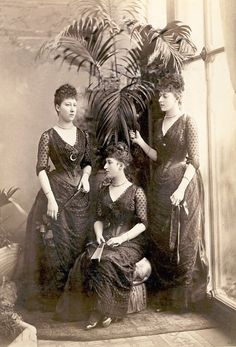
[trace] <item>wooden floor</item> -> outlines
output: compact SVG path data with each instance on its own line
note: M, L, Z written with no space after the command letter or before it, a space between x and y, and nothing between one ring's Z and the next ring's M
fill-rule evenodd
M212 329L197 330L193 331L169 333L149 336L142 336L130 338L112 339L108 340L76 342L64 341L60 341L38 340L38 347L111 347L115 346L120 347L198 347L202 346L206 347L219 346L221 347L226 346L236 346L236 340L233 339L228 332L224 331L219 328L210 328Z

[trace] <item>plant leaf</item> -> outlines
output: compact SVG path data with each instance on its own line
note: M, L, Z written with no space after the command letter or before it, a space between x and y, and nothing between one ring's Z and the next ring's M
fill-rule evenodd
M79 22L74 22L68 26L58 35L53 39L50 40L42 46L38 54L38 57L50 52L54 55L54 59L62 58L62 62L67 62L70 68L72 66L76 66L78 73L82 66L88 69L92 66L99 75L101 66L107 62L110 58L114 56L117 52L114 48L115 37L117 34L107 36L106 30L107 26L102 25L95 20L88 17L85 18L81 18Z
M129 129L136 129L137 125L137 113L136 108L144 109L146 107L146 103L150 100L154 93L153 85L149 82L143 82L134 81L134 82L118 90L110 90L102 92L92 93L90 94L89 101L91 114L93 114L96 121L96 135L99 146L104 146L108 144L113 137L124 141L129 145Z
M112 32L118 32L124 28L124 24L126 19L140 20L143 21L146 7L146 2L143 0L77 0L72 2L72 6L74 7L74 11L81 17L86 16L96 18L100 21L107 24Z
M23 208L20 205L13 197L13 195L20 189L17 187L10 187L8 191L4 188L5 189L0 190L0 207L1 207L10 203L12 203L16 208L19 212L25 216L27 215L27 214Z
M151 65L156 59L156 66L162 62L166 68L180 72L185 59L190 57L194 55L196 51L196 47L195 46L190 39L191 30L189 26L181 24L181 21L173 21L166 26L162 31L156 32L152 32L150 39L155 42L155 46L152 54L149 59L148 65Z
M11 202L10 199L15 193L15 192L20 189L17 187L10 187L8 191L4 188L5 189L0 190L0 207L1 207L10 203Z

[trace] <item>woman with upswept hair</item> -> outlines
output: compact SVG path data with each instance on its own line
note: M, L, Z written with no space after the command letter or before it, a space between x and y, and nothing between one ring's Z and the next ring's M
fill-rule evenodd
M67 83L57 89L54 96L54 104L57 115L57 122L53 127L43 132L39 141L36 171L41 187L29 214L27 222L24 253L24 271L20 299L28 309L54 310L56 301L62 292L70 269L73 265L76 258L84 249L86 242L89 223L89 198L88 193L90 189L89 178L91 171L91 165L90 150L88 134L75 126L73 122L76 116L77 108L77 92L75 88ZM56 169L50 171L49 160L51 160Z
M97 212L94 225L94 238L91 242L82 256L78 258L71 272L64 292L57 305L57 316L65 320L88 320L86 327L87 330L100 326L107 327L111 322L124 317L127 313L130 294L134 279L135 265L143 258L145 241L144 232L147 226L147 220L146 197L143 190L128 180L125 172L131 160L129 150L126 144L118 143L107 148L106 155L105 171L110 183L103 185L98 194ZM101 250L100 255L95 256L98 245Z
M138 131L131 131L130 136L132 141L140 146L149 158L154 161L149 204L150 209L149 246L149 259L152 264L152 284L157 290L157 310L172 309L182 311L190 308L192 304L205 297L207 280L207 264L203 244L204 215L203 196L203 188L199 168L198 132L194 119L181 110L181 100L184 89L184 81L180 74L167 73L159 82L159 103L164 116L157 121L154 131L154 144L151 148L143 139Z

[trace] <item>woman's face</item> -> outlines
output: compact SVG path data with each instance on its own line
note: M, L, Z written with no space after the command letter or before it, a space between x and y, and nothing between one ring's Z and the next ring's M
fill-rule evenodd
M169 111L179 105L179 104L178 100L173 92L161 91L159 94L159 101L160 107L163 112L165 112Z
M110 157L109 156L106 160L104 167L105 171L106 171L106 175L110 178L114 178L118 176L120 174L123 167L123 164L114 158Z
M69 122L73 121L76 115L77 107L77 103L76 99L72 98L67 98L62 101L61 105L56 105L56 109L58 113L59 118L63 121L65 122Z

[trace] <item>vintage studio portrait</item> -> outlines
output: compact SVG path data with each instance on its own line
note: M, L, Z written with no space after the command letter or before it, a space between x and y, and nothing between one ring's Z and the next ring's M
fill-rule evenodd
M106 347L110 346L141 347L236 346L236 237L236 160L236 0L0 0L0 104L1 108L0 167L0 347Z

